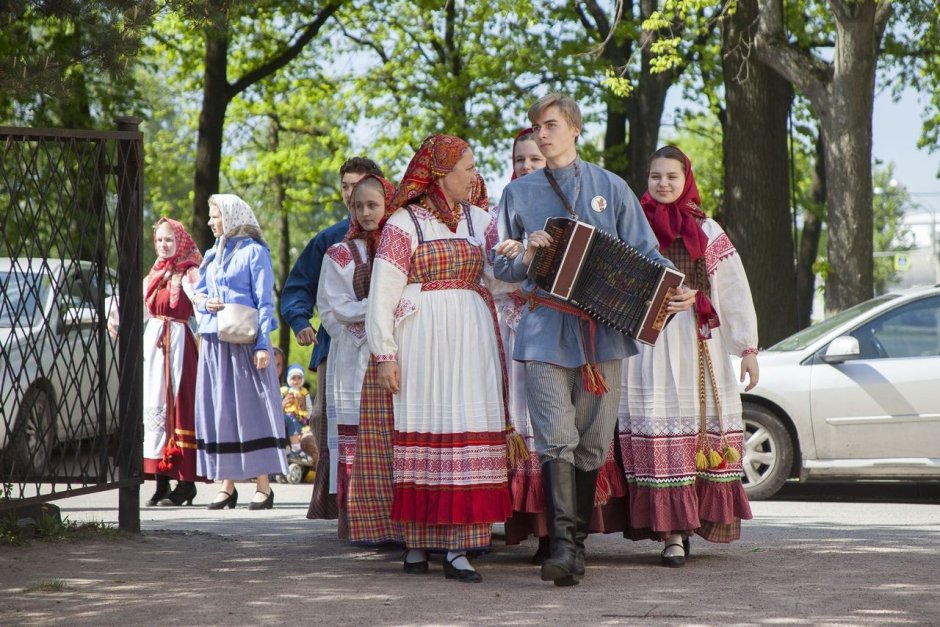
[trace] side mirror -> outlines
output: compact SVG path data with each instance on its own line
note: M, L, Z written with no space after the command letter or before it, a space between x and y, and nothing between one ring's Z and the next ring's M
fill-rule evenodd
M830 343L821 357L824 362L831 364L838 364L846 361L858 359L860 355L860 349L858 339L849 335L845 335L836 338Z

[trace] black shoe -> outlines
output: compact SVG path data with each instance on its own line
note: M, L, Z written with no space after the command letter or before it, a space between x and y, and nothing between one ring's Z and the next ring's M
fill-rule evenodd
M542 565L546 559L550 556L550 542L548 537L539 537L539 545L536 552L530 560L533 565Z
M477 571L469 569L458 569L452 565L452 561L447 559L446 554L443 563L445 579L453 579L467 583L477 583L482 582L482 577ZM462 555L457 555L454 558L455 560Z
M273 505L273 490L269 488L269 491L264 501L259 502L252 500L248 505L248 509L251 510L272 509ZM263 492L257 491L258 492L263 494Z
M427 574L429 571L429 564L426 558L424 561L416 562L403 561L403 571L408 574Z
M156 475L155 477L156 485L155 492L148 501L145 502L146 506L154 506L163 499L165 498L170 491L170 477L163 475Z
M576 585L578 583L574 576L576 565L576 550L575 539L577 514L576 497L575 468L571 463L557 459L542 464L542 472L545 489L546 513L551 542L551 554L542 565L540 576L543 581L551 581L560 586Z
M158 504L162 506L179 506L185 504L192 505L197 492L194 482L183 481L179 481L173 491L168 494L166 498L162 499Z
M670 547L675 546L684 548L683 544L675 543L670 543L665 546L661 554L661 562L663 566L674 568L684 567L685 563L685 555L671 556L666 556L666 550Z
M233 490L230 494L220 490L220 494L229 494L225 500L211 502L206 509L217 510L227 508L234 509L237 503L238 497L238 493L236 488L233 488Z
M683 539L683 543L682 543L684 551L685 556L688 557L691 551L690 542L690 537L686 535Z

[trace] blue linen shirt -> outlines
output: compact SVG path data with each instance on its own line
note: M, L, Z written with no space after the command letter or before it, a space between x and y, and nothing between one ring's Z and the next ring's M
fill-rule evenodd
M224 303L233 303L257 308L259 313L259 330L254 349L259 350L270 348L269 334L279 327L274 312L274 273L270 253L267 247L249 237L227 239L222 264L216 259L217 251L215 247L206 254L200 267L199 281L194 292L207 298L201 299L197 309L202 315L198 316L198 331L200 335L216 334L218 330L217 314L208 312L206 308L206 299L216 297Z
M571 165L551 170L557 182L580 220L619 238L655 261L675 267L657 251L658 242L636 197L623 179L604 169L576 158ZM539 361L570 368L579 367L588 362L583 346L580 320L576 315L564 313L545 306L538 306L532 311L525 307L516 332L513 357L517 361ZM527 234L544 229L546 219L552 217L571 217L548 181L544 170L538 170L509 183L503 192L499 216L500 237L522 241ZM637 352L635 342L612 327L598 323L596 335L596 362L625 358ZM526 292L536 289L533 281L527 278L528 265L522 262L523 254L512 260L498 255L494 264L495 277L508 282L522 282ZM538 290L540 296L549 297L546 291Z
M310 322L317 299L319 281L324 255L329 247L342 241L349 228L350 222L347 218L323 230L310 240L295 263L286 281L281 294L281 316L291 327L296 334L311 326ZM313 371L328 355L331 338L322 324L317 333L317 344L314 348L309 367Z

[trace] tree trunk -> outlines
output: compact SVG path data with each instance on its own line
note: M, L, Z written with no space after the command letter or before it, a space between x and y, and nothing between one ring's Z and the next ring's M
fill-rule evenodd
M829 244L827 254L830 269L826 286L826 315L839 311L871 297L873 291L872 194L871 159L874 82L878 50L892 7L891 1L863 0L827 0L836 24L835 50L831 64L816 58L788 43L784 32L781 0L758 0L760 25L755 47L759 57L807 95L819 120L825 152Z
M871 158L872 150L872 123L877 42L872 24L875 11L874 2L859 3L855 20L847 22L836 41L829 109L819 112L824 139L827 190L828 258L830 270L826 286L825 307L827 316L873 297L873 226Z
M224 126L227 106L230 100L230 86L227 79L228 32L225 12L215 2L206 10L215 11L214 24L207 27L203 99L199 118L194 183L194 192L191 234L200 249L205 250L213 245L214 239L208 226L208 200L211 195L219 192L220 168Z
M722 212L726 231L737 249L746 270L758 319L760 343L766 347L797 331L797 305L788 173L789 169L787 123L789 106L793 96L792 86L769 67L747 55L756 33L757 0L739 0L736 12L722 25L723 71L727 109L723 144L725 175L724 205Z
M825 164L825 153L821 134L816 141L816 159L813 178L810 189L810 201L814 207L805 209L797 263L797 280L798 320L799 328L805 328L811 324L815 292L815 273L813 267L818 255L823 221L817 207L824 207L826 195Z

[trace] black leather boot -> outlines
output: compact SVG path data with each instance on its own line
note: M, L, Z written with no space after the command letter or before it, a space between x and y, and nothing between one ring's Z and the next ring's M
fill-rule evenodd
M573 574L578 578L583 577L585 570L585 540L589 534L591 521L593 513L597 478L599 473L599 469L588 471L575 468L575 476L577 511L576 526L574 541L576 549L576 559Z
M156 474L155 476L156 486L154 494L151 497L145 504L148 506L155 506L160 501L166 497L170 490L170 479L168 476Z
M541 580L552 581L558 586L566 586L577 585L578 581L573 575L575 569L576 555L575 537L576 523L576 499L575 468L571 463L556 459L542 464L543 479L545 486L546 510L551 546L551 554L541 566Z

